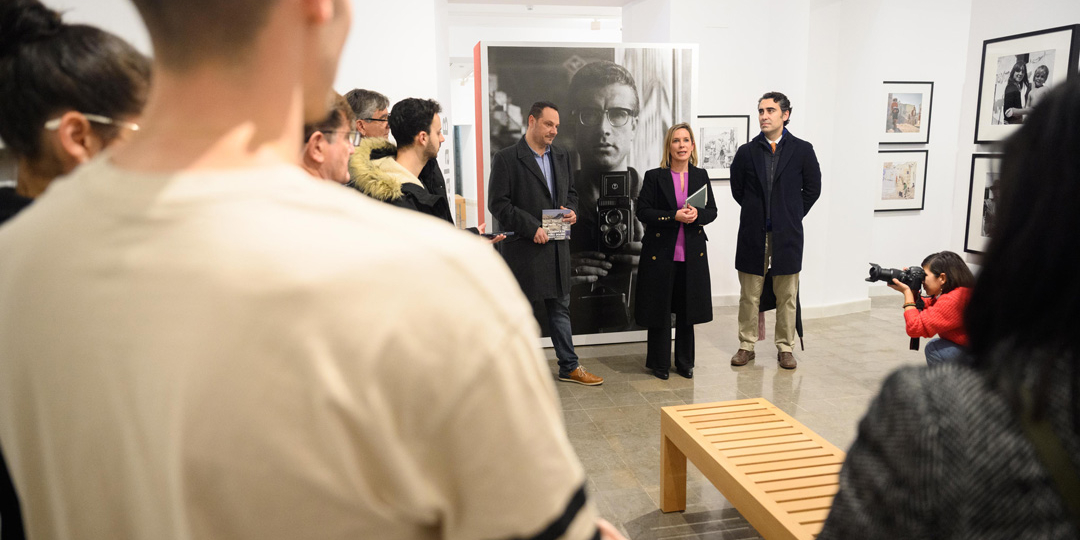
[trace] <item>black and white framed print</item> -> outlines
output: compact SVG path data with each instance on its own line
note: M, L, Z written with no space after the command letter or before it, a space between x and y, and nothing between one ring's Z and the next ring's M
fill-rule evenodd
M924 206L928 150L903 151L899 150L879 151L881 162L880 188L875 203L875 211L923 210Z
M928 144L929 136L933 90L933 82L913 82L885 81L883 85L884 107L883 131L880 132L879 144Z
M707 170L711 180L730 180L730 166L738 147L748 142L750 118L748 115L735 116L725 115L710 115L708 116L698 116L697 127L697 148L700 160L698 166Z
M964 251L975 253L981 253L985 251L990 238L998 200L1001 157L1000 154L973 154L972 159Z
M1080 49L1080 25L1070 25L984 41L975 132L975 144L982 144L1003 140L1021 125L1025 117L1052 86L1076 75L1076 67Z

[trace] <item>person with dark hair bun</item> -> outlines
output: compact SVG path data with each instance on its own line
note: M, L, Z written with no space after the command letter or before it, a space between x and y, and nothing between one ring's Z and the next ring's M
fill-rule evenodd
M967 265L958 254L950 251L943 251L926 256L921 265L925 275L923 287L927 294L924 310L917 309L913 292L909 286L895 279L887 286L905 295L904 312L907 334L914 338L933 338L923 346L927 364L932 365L959 360L963 357L968 340L963 323L963 312L967 305L975 279Z
M903 368L890 376L869 408L840 473L839 489L818 540L843 539L1077 539L1080 511L1075 491L1080 453L1080 344L1075 337L1080 314L1080 281L1075 277L1080 261L1080 211L1080 152L1080 79L1072 78L1050 91L1004 146L1000 178L1001 194L996 223L964 316L972 363ZM1041 284L1050 294L1032 293L1030 285Z
M6 221L42 194L53 179L68 173L109 145L138 129L136 122L147 97L151 69L149 59L119 37L92 26L64 24L60 15L37 0L11 0L0 3L0 138L13 153L18 163L16 187L0 189L0 223Z
M133 122L144 105L150 81L150 61L118 36L91 26L64 24L59 13L34 0L6 0L0 4L0 138L17 160L16 186L0 188L0 225L32 203L56 177L64 175L137 127ZM3 457L0 452L0 518L4 539L24 537L19 503Z

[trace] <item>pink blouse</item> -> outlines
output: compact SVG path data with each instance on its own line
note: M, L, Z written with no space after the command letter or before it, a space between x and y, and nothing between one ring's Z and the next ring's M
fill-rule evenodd
M685 205L688 194L688 172L678 172L672 171L672 175L677 208L681 209ZM675 247L673 260L677 262L685 262L685 233L683 224L680 223Z

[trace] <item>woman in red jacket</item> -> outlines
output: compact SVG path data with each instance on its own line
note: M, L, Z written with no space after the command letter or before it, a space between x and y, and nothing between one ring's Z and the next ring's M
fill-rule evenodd
M921 264L926 276L922 285L928 297L924 297L925 307L922 311L916 309L914 294L907 285L896 279L888 286L903 293L905 298L904 314L908 336L915 338L930 338L936 335L941 336L926 343L924 350L928 366L959 360L964 356L968 343L963 317L975 280L970 270L958 254L950 251L944 251L927 256Z

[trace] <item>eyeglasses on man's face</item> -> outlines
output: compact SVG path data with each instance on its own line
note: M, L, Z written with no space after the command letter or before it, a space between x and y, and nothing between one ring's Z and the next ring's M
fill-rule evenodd
M358 146L363 137L359 131L353 131L337 130L335 131L322 131L322 133L328 137L336 135L344 135L353 146Z
M389 116L388 116L384 118L362 118L361 120L368 122L388 122L389 118Z
M91 122L108 125L112 125L117 127L133 131L137 131L141 128L137 124L130 122L118 120L100 115L89 113L80 113L82 116ZM47 121L44 125L44 129L54 131L58 129L62 121L62 117L58 117Z
M632 118L636 116L636 112L630 109L618 107L607 109L603 109L591 108L575 111L575 114L582 125L589 126L599 126L605 117L612 126L617 127L625 126Z

